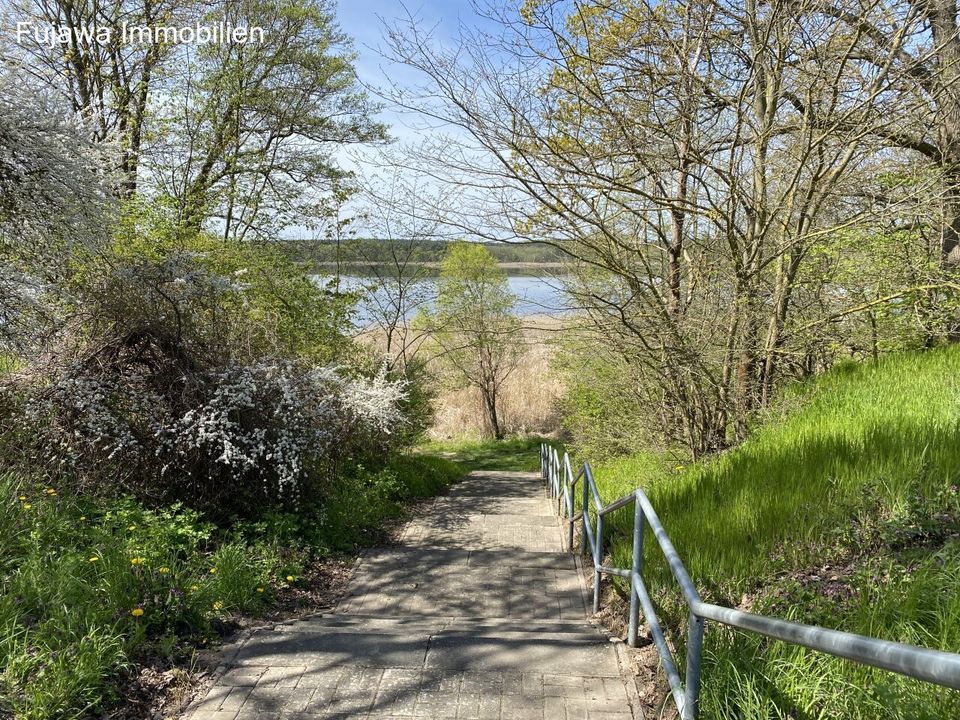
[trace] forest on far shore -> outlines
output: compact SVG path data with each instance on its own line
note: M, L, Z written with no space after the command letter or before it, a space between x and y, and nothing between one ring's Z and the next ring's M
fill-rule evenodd
M317 267L335 264L358 265L391 264L394 252L410 253L410 262L421 264L440 264L454 241L420 238L400 240L380 238L351 238L346 240L285 240L276 242L288 250L292 259ZM561 264L565 257L564 253L554 245L537 242L510 243L489 242L481 243L499 264Z

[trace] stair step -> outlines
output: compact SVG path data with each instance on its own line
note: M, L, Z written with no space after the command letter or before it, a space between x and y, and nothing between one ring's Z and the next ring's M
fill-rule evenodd
M605 641L604 634L581 621L565 622L561 621L439 616L427 617L393 618L380 616L334 615L313 616L301 621L277 625L275 631L295 633L319 633L330 632L341 633L416 634L458 636L521 638L532 636L562 636L566 638L576 637L592 642Z

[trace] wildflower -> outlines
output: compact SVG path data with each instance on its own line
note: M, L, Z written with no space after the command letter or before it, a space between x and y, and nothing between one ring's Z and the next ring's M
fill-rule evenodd
M198 591L199 590L199 586L197 585L192 585L189 587L189 591L194 592Z
M98 556L92 556L89 558L89 562L94 563L92 562L96 562L100 560L100 557Z
M163 566L158 569L158 572L162 574L166 574L170 572L169 568L165 566Z
M23 506L23 508L28 510L32 508L32 505L29 503L24 503Z
M135 557L130 560L131 564L136 566L139 565L143 564L145 559L142 557Z
M81 515L79 518L79 521L83 522L84 521L87 519L85 515Z
M48 488L45 493L49 496L56 496L57 494L56 490L53 488Z
M223 607L223 603L219 600L214 602L212 606L215 611L220 611Z
M214 567L209 570L210 575L211 574L215 574L217 573L217 569L218 568Z
M127 527L128 531L132 532L136 530L136 525L131 525Z
M145 611L141 608L138 607L131 610L131 615L135 617L139 617L143 616L144 612Z
M257 593L262 593L264 592L264 588L262 587L257 587L256 590Z
M20 501L25 501L27 500L27 496L25 495L20 495L19 498Z
M294 576L290 575L289 574L286 578L287 582L292 582L295 580Z

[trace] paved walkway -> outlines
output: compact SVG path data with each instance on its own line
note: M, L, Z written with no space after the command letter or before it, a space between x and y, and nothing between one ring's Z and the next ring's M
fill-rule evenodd
M372 550L359 561L348 595L333 614L255 632L226 659L226 671L190 716L194 720L320 720L329 718L467 720L633 720L614 645L586 623L585 596L573 556L561 552L561 531L537 474L476 472L435 501L426 515L407 525L400 546Z

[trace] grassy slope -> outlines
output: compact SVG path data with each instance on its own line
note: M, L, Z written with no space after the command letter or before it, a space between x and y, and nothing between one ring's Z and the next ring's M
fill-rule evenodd
M694 579L707 598L735 606L747 599L753 609L848 630L960 652L960 509L956 487L960 473L960 347L926 353L889 357L877 363L842 366L792 393L745 444L715 459L687 468L673 468L645 454L599 465L594 471L607 501L639 485L645 487ZM960 718L960 693L939 690L782 645L715 628L708 633L704 717L743 718ZM675 604L676 592L648 536L647 570L667 615L678 621L683 615ZM625 532L615 539L611 551L618 565L628 565L629 544ZM623 532L630 524L623 515L616 524Z

